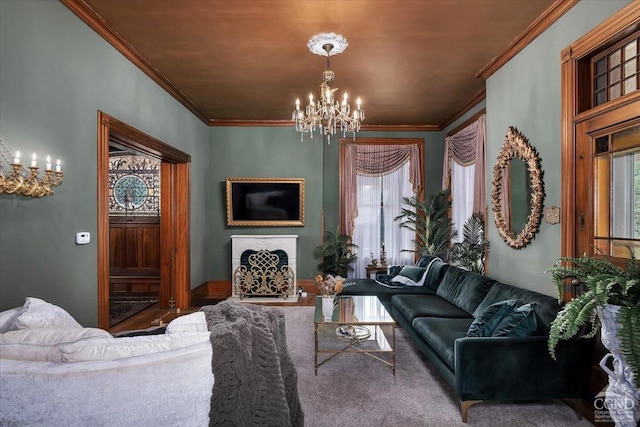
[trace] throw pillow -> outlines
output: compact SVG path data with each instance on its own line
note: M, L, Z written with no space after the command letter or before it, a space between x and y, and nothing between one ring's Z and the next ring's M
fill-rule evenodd
M390 266L388 272L389 275L395 276L399 274L403 267L404 266L399 265L397 266Z
M75 343L62 347L61 352L63 362L72 362L102 360L113 360L162 352L204 342L209 342L210 336L210 332L201 332L199 333L177 334L167 334L144 336L116 338L111 337L84 342Z
M52 328L61 328L59 329L70 328L81 329L82 327L69 313L62 308L37 298L27 297L24 305L22 314L16 319L17 329Z
M511 299L509 300L501 301L493 304L486 308L471 324L466 335L468 337L491 337L495 329L505 316L511 313L517 306L517 299Z
M422 267L407 266L403 266L399 274L392 279L392 282L401 283L408 286L421 286L423 285L427 269Z
M537 321L533 304L526 304L519 307L503 318L496 327L492 335L493 336L504 336L527 337L537 330Z
M166 326L166 334L201 332L207 332L208 330L205 314L204 312L195 312L187 315L180 316L173 320Z
M59 362L62 360L60 350L64 346L72 343L83 342L104 338L110 338L110 334L105 330L94 328L69 329L47 328L38 328L36 329L26 329L9 331L0 335L0 358L17 360L34 361L55 361Z
M0 334L8 331L17 330L17 324L16 322L18 317L22 314L23 308L21 307L11 309L0 312Z

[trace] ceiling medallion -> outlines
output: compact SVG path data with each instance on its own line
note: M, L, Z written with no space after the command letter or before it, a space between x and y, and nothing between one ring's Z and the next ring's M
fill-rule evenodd
M300 110L300 100L296 99L296 107L292 114L292 119L295 123L295 128L301 135L302 141L305 133L309 133L312 138L317 127L320 134L327 136L327 142L330 143L330 136L340 130L345 137L347 132L352 132L355 139L355 132L360 130L361 123L365 116L364 111L361 107L361 101L358 97L356 109L351 113L351 107L348 103L348 94L344 93L342 101L335 101L334 94L338 88L332 88L330 83L334 81L335 74L330 68L330 56L344 52L348 44L346 39L341 35L333 33L323 33L312 36L307 45L312 53L326 57L327 65L326 69L323 73L323 81L320 87L320 96L316 104L313 94L309 94L309 103L304 110Z

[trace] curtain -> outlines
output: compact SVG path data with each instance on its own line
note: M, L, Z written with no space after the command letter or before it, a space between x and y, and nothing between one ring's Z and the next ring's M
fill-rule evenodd
M410 173L410 166L407 158L404 164L390 173L379 176L363 175L357 174L356 179L358 214L354 220L353 238L357 248L358 257L354 265L355 269L354 273L355 277L365 277L365 266L371 262L371 253L378 261L383 243L388 265L413 264L413 253L401 251L412 247L412 233L408 230L399 226L394 218L399 215L402 208L401 198L413 196L413 186L409 179ZM381 199L383 203L385 213L381 216ZM381 222L384 230L381 234Z
M472 212L479 212L484 213L486 204L485 163L486 127L486 114L483 114L474 122L455 134L445 139L445 153L443 167L443 172L442 185L443 189L449 189L449 177L454 178L452 174L452 164L455 162L462 166L466 166L475 165L474 174L473 186L466 189L465 192L469 192L473 194L473 201ZM461 195L454 195L452 190L452 207L459 202L454 198Z
M457 236L451 239L453 243L462 241L464 224L474 211L474 192L468 190L474 188L475 170L475 165L463 166L452 160L451 169L452 219L454 227L457 231ZM454 199L456 203L452 203Z
M353 236L355 219L358 215L358 189L356 175L373 176L379 176L393 172L400 168L408 161L409 165L408 179L415 194L421 194L423 174L423 160L419 154L420 150L417 144L360 144L356 143L344 143L344 160L341 172L342 185L340 189L340 228L342 233Z

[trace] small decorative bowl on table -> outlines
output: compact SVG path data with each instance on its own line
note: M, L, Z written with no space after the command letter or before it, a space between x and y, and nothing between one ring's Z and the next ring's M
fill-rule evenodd
M345 325L347 326L339 326L336 330L336 334L337 338L341 340L352 344L356 344L360 342L368 339L371 335L371 331L367 328L363 326Z

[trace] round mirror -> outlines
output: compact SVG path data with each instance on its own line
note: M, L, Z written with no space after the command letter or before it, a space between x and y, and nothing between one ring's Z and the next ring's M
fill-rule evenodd
M541 219L544 195L544 188L542 178L543 173L540 166L540 161L537 151L530 145L525 137L513 127L509 127L507 134L494 168L492 187L492 197L494 218L497 229L503 240L510 246L514 248L521 248L527 245L533 238L538 229Z

